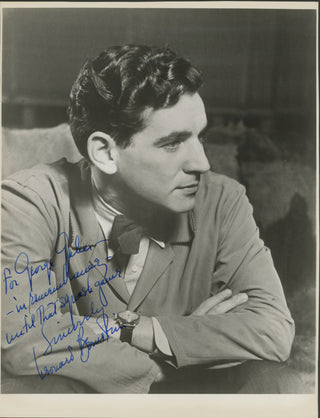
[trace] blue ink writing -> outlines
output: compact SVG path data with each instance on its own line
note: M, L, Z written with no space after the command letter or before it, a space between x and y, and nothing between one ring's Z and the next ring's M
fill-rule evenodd
M68 365L74 361L74 355L72 351L72 348L69 344L68 349L69 353L69 357L65 357L65 360L60 361L58 365L44 366L41 370L38 365L37 359L34 347L33 348L33 354L34 360L39 377L40 376L41 380L45 379L46 376L52 375L56 373L60 370L67 365Z
M43 337L47 343L47 346L44 352L44 356L51 353L53 349L53 345L55 345L62 341L69 336L75 332L81 326L85 323L85 322L90 320L90 317L86 316L80 318L82 319L75 322L74 321L72 311L70 314L72 326L67 328L66 330L59 333L55 336L50 339L46 336L44 329L44 325L42 325L41 333Z
M31 265L30 267L29 262L29 258L26 252L21 252L17 257L15 261L14 268L16 273L18 274L22 274L27 271L28 279L29 279L30 291L34 290L33 289L33 277L43 271L46 271L47 276L48 280L49 286L51 285L51 269L53 265L53 263L51 259L50 258L49 262L44 262L43 264L39 264L35 266ZM18 264L22 264L22 268L18 268Z
M20 331L15 332L14 334L10 334L6 333L6 340L9 346L14 340L15 340L21 337L29 332L32 328L36 328L35 321L35 314L32 314L30 318L31 320L31 325L28 321L28 316L26 315L24 315L24 324Z
M14 287L18 286L18 282L14 279L12 279L11 270L8 268L4 268L4 279L3 279L5 286L5 294L7 294L8 290L8 280L11 279L9 283L9 287L11 291L12 289L13 291Z
M103 341L109 341L110 336L117 332L119 332L122 326L117 326L113 327L108 324L109 320L108 315L104 312L103 308L97 311L101 312L102 311L101 315L95 320L102 331L100 336L96 340L92 341L87 337L84 336L84 328L81 326L78 333L77 340L80 350L80 360L84 363L88 361L90 352L97 344Z

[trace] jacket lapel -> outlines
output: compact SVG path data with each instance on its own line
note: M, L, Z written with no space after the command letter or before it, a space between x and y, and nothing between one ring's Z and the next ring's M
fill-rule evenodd
M141 304L157 281L158 281L174 258L174 252L171 245L184 245L190 243L194 235L195 223L193 212L189 212L178 215L174 226L171 231L171 237L165 247L166 248L161 248L151 239L148 255L141 275L130 299L128 307L129 310L135 310Z
M138 307L148 294L152 288L159 279L164 272L172 261L174 257L174 253L170 245L168 245L164 248L160 248L154 241L150 240L150 245L148 255L141 275L130 299L128 306L128 310L134 310Z

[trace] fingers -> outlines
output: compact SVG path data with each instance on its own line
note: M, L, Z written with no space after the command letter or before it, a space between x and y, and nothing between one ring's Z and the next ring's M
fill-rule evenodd
M244 293L240 293L232 296L232 291L229 289L225 289L225 290L209 298L200 304L198 308L191 314L194 315L208 315L225 313L240 305L244 303L248 300L248 295Z
M231 297L232 293L233 292L229 289L225 289L225 290L209 298L200 304L198 308L193 312L193 315L203 315L207 314L210 310L220 303L227 299Z
M215 306L206 313L209 315L218 314L222 314L230 311L236 307L244 303L248 300L248 295L244 293L240 293L238 294L233 296L227 300L224 301Z

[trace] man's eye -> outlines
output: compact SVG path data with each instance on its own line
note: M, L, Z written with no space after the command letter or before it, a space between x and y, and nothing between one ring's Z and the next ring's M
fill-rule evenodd
M169 151L174 151L178 148L182 141L175 141L164 145L163 148Z

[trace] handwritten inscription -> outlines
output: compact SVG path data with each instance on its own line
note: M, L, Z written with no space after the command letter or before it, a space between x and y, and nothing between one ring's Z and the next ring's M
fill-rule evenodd
M17 257L15 261L14 267L14 271L19 275L20 275L26 272L28 277L31 292L33 289L33 277L43 271L45 271L47 275L48 281L48 285L51 286L51 268L53 267L53 263L51 258L49 262L44 262L43 264L39 264L35 266L30 265L28 254L22 251ZM18 267L22 264L23 267Z
M31 349L36 371L41 379L58 372L63 368L67 367L78 358L84 363L89 362L90 354L99 343L106 342L116 333L120 332L120 328L113 320L110 326L107 311L108 302L105 287L109 282L121 276L121 272L117 269L109 274L108 257L102 260L97 257L82 268L77 271L70 269L70 260L87 253L92 253L97 246L107 241L101 240L92 245L80 246L80 238L75 236L75 245L70 249L68 235L63 231L57 238L54 248L55 255L48 260L35 264L30 261L30 255L25 251L18 254L11 268L7 266L3 269L4 294L10 308L6 314L10 330L5 335L6 345L14 345L18 340L27 338L27 334L32 334L27 342L32 345ZM90 308L86 316L78 316L76 304L82 300L87 300ZM60 281L56 282L53 271L60 268ZM97 268L100 274L93 279L91 273ZM72 291L70 285L74 280L78 291ZM57 254L62 260L57 267ZM91 332L95 326L95 333ZM91 298L92 294L97 297Z

